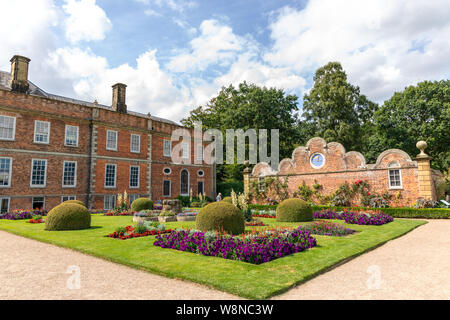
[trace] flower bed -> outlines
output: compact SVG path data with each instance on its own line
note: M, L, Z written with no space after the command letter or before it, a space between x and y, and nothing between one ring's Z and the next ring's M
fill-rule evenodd
M124 211L122 212L108 212L103 215L105 216L132 216L136 213L134 212Z
M254 264L260 264L317 246L316 239L312 237L309 231L298 228L292 231L270 232L259 233L254 235L245 235L233 237L225 234L217 234L213 232L202 232L195 230L177 230L165 235L157 235L154 244L156 246L200 254L207 256L221 257L225 259L237 260Z
M266 226L266 224L262 223L264 222L257 220L253 220L255 221L247 222L246 221L245 226L256 227L262 226Z
M314 219L338 219L343 220L347 223L351 224L366 225L382 225L393 221L394 218L382 212L371 213L365 212L355 212L345 211L340 213L329 210L314 212Z
M16 211L9 212L2 215L0 215L0 219L11 220L20 220L31 219L35 216L40 215L40 216L44 216L48 213L44 211L19 210L14 210Z
M40 219L31 219L26 222L33 224L37 224L44 223L44 220Z
M345 236L351 234L355 232L356 231L351 229L343 227L341 224L335 223L328 221L316 221L311 224L308 224L300 227L304 230L307 230L311 232L311 234L323 235L332 236Z
M126 226L124 232L118 232L116 231L108 235L108 237L123 240L134 238L163 234L172 232L172 230L171 229L165 230L155 230L157 229L151 230L146 230L145 232L141 233L134 233L135 227L131 226Z
M269 218L276 218L276 212L273 210L251 210L252 213L252 217Z

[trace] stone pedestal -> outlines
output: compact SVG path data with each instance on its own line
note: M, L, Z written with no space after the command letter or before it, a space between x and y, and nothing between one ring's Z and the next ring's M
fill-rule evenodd
M248 195L249 191L249 187L250 181L251 170L249 166L249 161L245 161L244 163L246 167L243 171L244 192L244 194Z
M416 160L418 164L418 171L419 193L419 197L430 200L436 200L436 195L432 178L431 166L430 165L432 158L423 151L426 149L427 145L425 141L419 141L416 146L421 151L419 155L417 155Z
M173 199L171 200L163 200L163 211L171 211L177 214L182 212L182 208L180 200L177 200Z

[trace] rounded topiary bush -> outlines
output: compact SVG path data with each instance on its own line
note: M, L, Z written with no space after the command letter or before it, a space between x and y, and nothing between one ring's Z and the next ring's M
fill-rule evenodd
M53 208L48 214L45 221L45 229L50 231L71 230L77 230L86 229L90 228L91 220L91 215L86 207L75 203L63 203Z
M228 197L224 197L222 200L222 201L227 202L232 204L232 200L231 196L226 196Z
M196 220L196 229L205 231L223 231L235 235L243 233L245 228L244 218L242 212L235 206L229 203L221 201L222 202L215 202L207 205L200 210Z
M282 222L294 222L313 221L313 212L311 207L306 201L299 199L288 199L283 201L277 206L276 213L276 217L277 221Z
M132 202L131 207L132 211L150 210L153 209L153 201L148 198L142 198L144 197L136 199Z
M63 202L64 204L73 203L78 204L84 206L86 206L85 203L79 200L68 200Z

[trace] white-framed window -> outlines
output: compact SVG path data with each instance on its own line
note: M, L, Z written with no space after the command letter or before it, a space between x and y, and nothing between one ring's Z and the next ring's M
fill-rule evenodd
M265 177L259 177L258 180L258 190L261 192L265 192L266 190L266 186Z
M77 162L75 161L64 161L63 166L63 179L62 186L65 187L76 187L77 175Z
M163 151L163 155L166 157L171 157L172 147L172 141L170 140L164 140Z
M35 120L34 137L34 142L36 143L45 144L49 144L50 132L50 122L45 121Z
M76 147L78 146L79 126L67 125L65 127L65 146Z
M64 202L70 200L76 200L76 196L72 196L68 195L70 196L62 196L61 198L61 202Z
M0 188L11 187L12 166L12 158L7 157L3 157L1 158L0 159Z
M10 198L8 197L0 197L0 214L2 214L8 212L9 212L10 202Z
M105 169L105 188L115 188L116 186L116 179L117 165L115 164L106 164Z
M15 117L0 115L0 140L5 140L12 141L15 139L15 135L16 119Z
M104 209L106 210L110 210L114 209L116 201L116 196L114 195L105 195L104 198Z
M203 145L199 144L197 146L197 150L196 159L200 161L203 161L204 155L204 149Z
M182 142L181 149L181 157L184 159L188 159L189 157L190 151L189 144L185 142Z
M117 151L117 139L118 135L117 131L109 130L107 130L106 145L106 149L108 150Z
M203 177L204 175L204 171L202 170L198 170L197 173L199 177Z
M402 187L402 183L401 170L399 169L389 169L389 188L392 189L401 189Z
M163 169L163 173L166 175L170 175L172 172L171 168L166 167L166 168Z
M163 183L163 196L166 197L170 197L171 195L171 181L169 180L164 180Z
M139 188L140 170L140 166L130 166L130 188Z
M135 194L130 194L129 197L130 205L131 205L133 201L141 197L139 196L141 195Z
M46 185L47 169L47 160L45 159L32 159L31 171L30 184L31 187L45 187Z
M35 210L44 210L45 208L45 197L41 196L37 197L33 197L32 200L32 209Z
M131 134L130 143L130 151L133 153L140 153L140 135L135 134Z

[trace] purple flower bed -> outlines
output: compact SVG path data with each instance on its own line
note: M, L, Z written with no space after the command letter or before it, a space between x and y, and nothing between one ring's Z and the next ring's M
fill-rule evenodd
M32 211L28 211L22 210L24 211L10 212L6 213L2 215L0 215L0 219L11 220L18 220L31 219L35 216L39 215L42 216L46 216L48 212L42 211L36 211L38 210Z
M332 236L345 236L351 234L355 232L355 230L347 228L338 223L335 223L327 221L316 221L311 224L305 225L301 227L303 230L307 230L311 232L312 234Z
M326 210L324 211L314 212L314 219L336 219L345 220L346 223L362 225L382 225L394 221L394 218L382 212L366 214L367 213L361 213L345 211L339 214L331 210Z
M182 230L173 231L169 234L161 235L157 235L154 245L160 247L201 254L207 256L221 257L227 259L237 260L254 264L260 264L314 247L317 245L316 239L312 237L309 231L299 228L292 231L281 233L277 233L272 236L259 235L255 237L250 238L221 235L208 241L205 237L205 232Z

